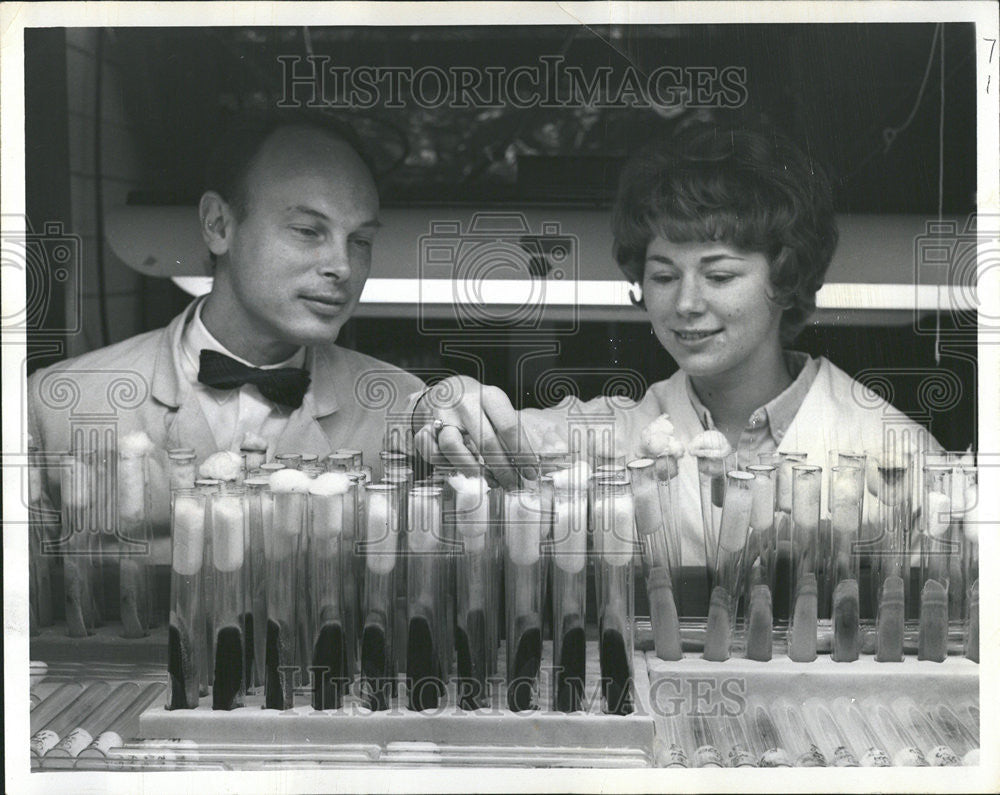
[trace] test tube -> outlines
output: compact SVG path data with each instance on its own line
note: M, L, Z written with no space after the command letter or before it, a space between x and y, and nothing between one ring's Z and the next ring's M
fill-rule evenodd
M893 699L891 706L895 715L916 741L924 756L930 766L960 766L961 759L945 740L926 712L917 705L910 697L904 696Z
M829 569L833 585L831 610L834 635L832 659L838 662L851 662L858 659L860 651L860 555L858 550L863 508L864 470L858 466L838 464L831 469L829 488L831 523L829 555Z
M92 743L93 739L107 728L110 724L135 698L140 690L138 683L125 682L118 685L105 700L99 703L87 714L79 719L76 725L70 728L44 756L43 764L47 766L55 760L65 760L74 759Z
M928 766L927 760L920 748L916 737L898 719L888 705L878 698L872 697L863 702L863 708L870 717L872 725L883 740L887 752L892 760L893 765L899 767Z
M715 732L715 728L707 716L701 715L690 715L689 719L694 739L694 750L692 756L692 767L701 768L721 768L725 766L724 757L719 749L720 744Z
M179 448L168 451L168 464L169 482L171 491L178 489L189 489L194 488L196 476L196 454L194 450L189 448Z
M718 542L726 484L726 472L736 469L736 458L734 454L723 456L697 455L697 461L703 528L706 568L709 594L714 587L715 560L718 547Z
M659 732L654 739L654 761L657 767L666 768L690 768L690 761L686 748L684 720L682 716L675 715L666 717L656 725L658 730L662 728L662 737Z
M294 706L295 678L303 661L298 658L297 642L299 621L298 603L301 597L300 553L306 522L309 479L301 473L285 474L293 470L281 470L270 475L270 491L262 498L271 502L262 512L265 519L264 531L266 578L267 626L265 673L265 708L287 710Z
M28 499L30 562L29 595L32 615L35 619L31 629L34 635L40 628L52 625L52 590L50 557L44 543L48 540L47 526L43 519L43 465L41 455L36 447L29 445L28 452Z
M804 703L802 712L810 732L821 752L832 767L859 767L860 763L852 748L852 744L848 738L847 734L838 724L825 702L821 699L814 697Z
M396 666L394 644L395 600L400 512L401 490L390 484L369 484L365 486L366 506L362 545L365 569L363 577L364 591L362 602L363 624L361 643L362 696L367 707L375 711L388 710Z
M267 611L265 546L264 529L273 525L269 516L265 522L264 510L270 511L273 504L271 498L266 495L269 482L268 478L258 475L245 479L247 520L248 562L247 578L248 584L247 612L244 619L245 637L248 655L252 655L252 662L245 668L247 693L263 686L266 667Z
M597 596L599 651L603 710L608 713L623 715L632 713L633 649L633 606L632 561L635 547L634 508L628 483L615 478L599 477L594 484L592 513L594 549L597 560L595 583Z
M956 471L956 486L962 486L961 541L961 558L960 569L965 595L962 617L962 626L965 657L979 663L979 548L978 473L976 466L972 463L959 466Z
M447 588L446 566L447 562L442 523L443 489L435 486L416 486L409 490L407 516L407 633L406 672L410 710L435 709L444 695L446 673L452 649L446 647L445 633Z
M205 623L203 596L203 563L205 544L205 521L207 496L196 489L177 489L172 492L171 511L172 564L171 571L171 598L168 637L168 671L171 685L169 709L194 709L198 706L202 664L207 657L202 648L206 640L203 630Z
M754 752L757 758L757 766L762 768L785 767L792 767L792 761L781 736L775 725L766 705L759 699L755 698L748 701L747 714L747 728L754 745Z
M797 662L809 662L816 658L818 603L817 567L819 556L819 540L818 536L821 506L822 467L809 465L794 465L793 470L792 530L792 593L794 598L789 629L788 652L789 658Z
M332 472L341 472L345 473L351 471L354 467L354 457L353 453L344 451L336 451L325 457L325 463L327 471Z
M283 468L296 470L300 468L302 463L302 455L298 453L284 453L275 456L274 461L282 465Z
M491 554L491 537L495 527L495 517L499 510L499 492L490 488L484 477L469 477L456 473L448 477L448 487L453 496L452 520L456 535L462 545L456 561L456 622L455 641L457 654L458 702L461 709L477 709L488 705L487 677L490 665L489 658L496 653L488 621L499 611L492 585L493 570Z
M862 503L864 488L865 457L863 453L845 449L833 449L828 452L825 471L824 490L824 504L820 526L820 545L819 610L820 619L832 619L833 590L836 584L835 573L831 568L834 564L833 551L834 540L832 536L833 493L834 467L853 467L860 471L860 490L857 502ZM859 504L859 514L863 508L863 504ZM860 538L861 529L859 525L858 533Z
M83 685L75 680L61 684L36 706L30 710L30 734L34 735L77 698L83 689Z
M680 586L682 569L682 549L680 523L680 510L681 500L680 496L679 459L677 455L666 453L656 457L654 467L666 544L666 566L669 572L671 584L676 584L676 590L673 594L677 613L682 614L682 595Z
M722 743L721 748L725 753L728 766L733 768L746 767L756 767L756 759L752 750L753 746L748 736L741 715L723 714L719 720L721 727L719 734Z
M854 754L858 759L861 767L889 767L892 763L883 740L876 731L856 701L845 697L839 697L832 702L832 711L839 729L844 733Z
M776 482L775 544L772 571L773 580L772 589L774 624L778 635L783 638L788 628L793 606L792 582L794 577L792 570L792 532L791 519L793 492L793 467L807 462L807 454L800 452L781 452L776 454L758 456L759 463L776 463L778 468Z
M76 453L62 456L60 460L62 521L64 568L64 583L67 632L70 637L85 637L92 634L99 620L96 592L101 586L94 562L100 559L100 533L97 524L97 485L96 456L91 453Z
M867 489L873 500L873 512L876 518L876 544L873 551L872 592L878 595L876 626L877 636L876 660L884 662L901 662L903 655L903 629L909 589L909 555L908 551L912 514L912 487L911 454L907 448L908 435L900 439L889 433L882 451L866 451L867 459L866 481Z
M248 660L244 623L247 611L248 569L246 551L249 546L246 491L243 486L229 484L221 491L209 496L208 517L210 532L205 534L207 542L206 557L212 565L212 610L209 620L211 625L213 685L212 695L213 710L229 710L243 705L246 688L246 676L244 668Z
M667 519L665 512L673 510L668 487L658 481L658 468L653 459L643 458L628 463L635 515L636 528L642 551L643 564L650 604L650 614L656 651L661 659L676 660L681 658L681 643L679 630L678 611L673 589L675 571L672 565L679 554L676 536L671 538L666 528ZM662 471L665 477L670 475L665 464ZM661 502L661 489L666 500Z
M109 748L120 747L124 742L122 734L133 726L135 721L161 694L164 688L163 683L155 682L147 685L137 694L129 705L109 722L104 729L100 730L93 741L77 755L81 759L105 759Z
M780 698L771 706L771 715L786 746L795 767L827 767L828 761L820 749L818 737L807 723L799 707L786 698Z
M505 584L506 611L507 695L508 708L512 711L523 711L535 708L535 693L542 652L543 573L541 555L542 527L544 518L540 496L537 491L515 490L505 494L504 516Z
M130 455L120 450L118 464L118 522L119 526L120 612L124 638L139 638L148 634L154 602L152 573L149 563L152 534L150 524L150 496L148 478L148 460L146 454Z
M308 540L307 569L312 610L309 635L311 653L312 705L315 710L340 709L350 683L355 651L353 644L353 617L348 609L347 589L352 581L345 576L347 568L352 566L353 533L347 533L347 525L354 521L357 494L356 485L344 474L328 473L311 482L308 504L307 536Z
M747 584L746 601L747 607L746 658L759 661L769 661L772 657L772 644L773 616L772 595L776 539L775 528L776 466L768 464L750 465L746 470L752 475L750 529L745 548L745 569Z
M920 622L918 642L918 659L943 662L947 656L949 616L950 562L954 556L952 548L959 545L951 539L952 511L952 491L953 471L951 466L939 464L924 465L920 545Z
M737 608L742 587L744 553L750 527L753 499L752 485L755 479L753 474L734 470L728 473L720 526L718 548L715 558L716 562L713 577L714 586L711 595L703 655L706 660L723 661L729 658L731 642L736 630Z
M980 744L978 733L974 733L958 716L949 705L939 704L930 711L930 715L942 736L957 755L961 756L963 766L974 766L980 764Z
M551 546L553 565L552 595L553 611L553 663L554 667L552 704L555 711L572 712L582 709L586 674L586 572L587 550L587 500L582 470L574 468L560 471L552 476L554 491L553 511L554 515Z
M244 474L248 476L257 471L266 461L266 447L262 449L258 446L241 445L240 449L240 453L243 459L243 466Z
M91 682L79 696L53 717L44 727L33 734L30 741L30 750L33 766L37 765L37 760L59 743L66 733L77 727L78 721L86 716L101 702L107 698L110 687L107 682Z

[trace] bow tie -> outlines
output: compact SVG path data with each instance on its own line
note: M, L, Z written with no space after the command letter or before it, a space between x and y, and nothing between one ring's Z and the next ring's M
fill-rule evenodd
M236 389L245 384L251 384L257 387L262 395L273 402L295 408L300 407L311 380L309 372L305 369L289 367L268 369L255 368L244 364L228 356L209 349L201 349L200 354L200 367L198 375L199 382L215 389Z

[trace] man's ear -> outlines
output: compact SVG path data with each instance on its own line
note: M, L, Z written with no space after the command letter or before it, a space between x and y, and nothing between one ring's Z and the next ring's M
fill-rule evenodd
M201 233L206 244L213 255L220 256L227 253L231 243L234 223L234 216L228 203L216 191L207 191L202 195L199 205L199 214Z

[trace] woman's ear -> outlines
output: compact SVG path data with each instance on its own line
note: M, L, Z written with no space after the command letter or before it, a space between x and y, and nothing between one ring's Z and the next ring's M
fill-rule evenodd
M218 256L225 254L230 246L232 230L232 214L228 204L216 191L207 191L201 198L199 205L199 217L202 236L212 254Z
M637 282L633 282L629 288L629 296L632 304L639 307L644 308L642 286Z

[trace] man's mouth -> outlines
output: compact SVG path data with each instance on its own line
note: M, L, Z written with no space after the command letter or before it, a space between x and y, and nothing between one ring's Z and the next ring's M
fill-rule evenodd
M322 294L308 294L301 297L313 310L321 314L335 314L342 310L348 303L347 298Z
M704 331L688 330L690 331L674 330L673 332L678 339L685 342L696 342L705 339L721 332L721 328L716 330Z

